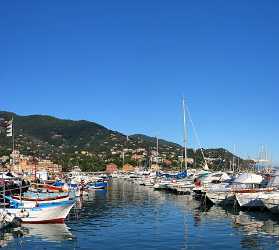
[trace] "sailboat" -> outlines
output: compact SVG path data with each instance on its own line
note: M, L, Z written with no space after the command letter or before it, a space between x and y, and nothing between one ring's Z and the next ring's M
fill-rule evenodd
M187 169L188 171L187 146L187 133L186 118L186 114L185 101L183 97L182 101L183 119L183 129L184 135L183 144L184 142L183 148L184 150L183 155L184 169L182 166L181 172L175 175L165 175L165 179L159 181L161 182L155 186L159 189L163 189L162 188L171 190L175 192L184 193L191 193L192 188L194 187L193 183L191 179L184 179L188 177Z

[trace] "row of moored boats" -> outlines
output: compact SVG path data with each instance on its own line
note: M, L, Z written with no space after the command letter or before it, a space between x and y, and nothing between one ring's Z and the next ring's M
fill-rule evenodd
M104 189L108 187L108 180L104 177L89 177L86 181L82 180L77 182L73 179L68 180L68 182L62 181L43 183L34 183L28 187L26 192L12 192L12 190L5 190L2 192L0 214L0 229L12 225L22 223L64 223L65 220L73 206L75 205L77 197L88 194L97 189ZM26 187L19 190L27 189Z
M228 206L238 206L242 208L246 208L261 209L266 208L273 213L279 213L279 169L268 174L249 172L242 173L224 172L194 171L189 170L186 175L186 172L174 174L143 173L139 174L121 175L116 177L128 179L140 185L148 186L153 188L156 190L163 190L192 195L197 198L207 201L217 205Z

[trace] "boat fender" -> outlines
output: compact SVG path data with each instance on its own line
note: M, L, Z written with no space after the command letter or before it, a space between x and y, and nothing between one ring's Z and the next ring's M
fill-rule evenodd
M4 222L6 219L7 213L5 210L1 215L1 222Z
M8 213L7 213L4 218L5 221L9 223L13 223L14 219L15 221L16 216L14 214Z
M29 217L29 212L25 210L22 209L19 214L20 219L21 218L24 218Z

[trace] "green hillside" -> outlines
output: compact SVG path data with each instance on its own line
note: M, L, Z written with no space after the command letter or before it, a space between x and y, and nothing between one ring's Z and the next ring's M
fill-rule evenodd
M156 149L156 138L140 134L130 135L128 139L124 134L108 129L96 123L83 120L78 121L59 119L51 116L41 115L37 115L21 116L10 112L0 111L0 117L9 120L13 117L14 123L15 147L23 154L46 159L50 159L62 165L64 170L68 170L75 165L80 165L83 170L91 171L104 169L105 165L111 161L119 165L123 163L122 152L125 152L124 162L136 165L147 165L150 158ZM178 159L183 153L183 148L178 144L164 140L159 139L159 150L162 163L166 158L172 162L172 167L176 167L180 166ZM223 149L208 149L204 151L206 157L217 158L210 164L220 167L228 167L232 154ZM0 129L0 156L9 154L12 149L12 145L11 138L5 137L5 129ZM200 166L203 162L200 150L194 151L188 148L187 155L195 160L195 166ZM137 156L139 159L133 159ZM241 163L245 162L240 159Z

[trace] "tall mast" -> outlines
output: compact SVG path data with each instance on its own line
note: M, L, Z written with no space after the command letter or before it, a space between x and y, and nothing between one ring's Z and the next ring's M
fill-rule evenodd
M234 143L233 148L233 153L232 166L232 171L235 172L235 156L236 150L236 146Z
M15 148L14 135L15 131L14 130L14 121L12 116L12 164L14 167L15 161Z
M158 165L159 161L159 141L157 136L156 138L156 152L157 150L156 155L157 157L156 162Z
M123 148L122 155L122 168L124 166L125 160L125 155L124 150Z
M183 116L183 121L184 137L184 163L185 171L187 171L187 134L186 119L185 103L184 96L182 100Z

